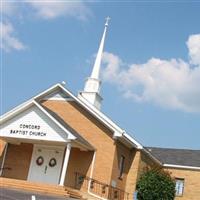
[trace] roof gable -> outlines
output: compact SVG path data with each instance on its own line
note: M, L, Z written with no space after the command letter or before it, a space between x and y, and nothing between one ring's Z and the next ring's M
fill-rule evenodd
M77 103L85 109L108 128L113 131L113 138L120 138L126 144L135 148L141 149L143 148L141 144L137 142L134 138L129 135L122 129L109 118L100 111L93 106L83 98L79 98L73 95L70 91L65 88L60 84L55 84L55 85L37 95L31 99L8 112L1 116L1 122L11 117L15 114L22 111L26 106L34 102L38 104L38 102L47 98L59 98L64 96L64 98L76 101Z

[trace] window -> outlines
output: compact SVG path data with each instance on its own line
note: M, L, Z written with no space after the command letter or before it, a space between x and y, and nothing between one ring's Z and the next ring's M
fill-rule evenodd
M183 195L184 185L184 179L180 178L177 178L175 179L176 183L176 187L175 185L176 192L176 196L182 196Z
M125 157L123 156L120 157L119 170L119 178L123 178L122 177L124 171Z

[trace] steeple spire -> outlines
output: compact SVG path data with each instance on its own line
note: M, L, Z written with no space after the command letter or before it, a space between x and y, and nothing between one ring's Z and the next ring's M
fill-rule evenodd
M107 17L106 20L105 26L103 34L99 48L96 58L93 68L91 75L91 78L98 79L99 79L99 75L100 71L101 62L103 51L105 38L107 30L109 19L110 21L110 17Z
M87 101L93 105L98 109L100 109L101 105L102 98L100 95L100 88L101 82L99 78L100 72L101 63L103 51L105 39L106 34L108 26L108 23L110 19L111 18L107 17L106 20L103 34L98 51L93 68L91 75L87 80L85 84L84 91L80 92L79 94L79 98L80 98Z

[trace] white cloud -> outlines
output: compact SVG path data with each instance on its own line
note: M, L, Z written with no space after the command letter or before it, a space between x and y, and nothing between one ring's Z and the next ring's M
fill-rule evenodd
M9 52L12 50L23 50L26 48L24 44L17 38L16 37L16 32L11 22L10 23L10 18L13 16L17 16L19 6L20 5L15 2L7 1L2 1L0 4L0 12L2 15L2 20L0 23L0 32L1 30L0 37L1 41L0 48L7 52Z
M0 22L1 32L0 38L1 40L0 48L1 48L7 52L8 52L15 49L16 50L24 50L26 48L24 44L18 39L14 36L14 33L15 31L11 23L6 23Z
M33 1L27 1L27 2L34 10L36 15L44 19L51 19L62 16L69 16L77 18L81 20L83 20L87 19L88 15L90 15L90 10L85 5L82 1L56 1L52 1L44 0L40 1L36 0L31 0Z
M89 15L91 15L91 12L89 8L82 2L84 1L61 1L37 0L24 0L26 1L19 2L17 3L13 1L2 1L0 4L0 12L3 16L3 20L0 25L1 25L1 39L2 43L0 44L0 48L8 52L12 50L21 50L25 49L25 45L18 39L16 38L15 34L15 30L10 22L13 17L22 19L25 15L26 12L26 15L28 10L31 15L36 15L39 19L53 19L59 17L66 16L70 16L76 18L80 20L86 20Z
M1 13L5 16L9 17L16 14L21 12L22 14L24 9L29 8L29 13L33 14L37 16L41 19L52 19L58 17L65 16L69 16L74 17L81 20L86 20L91 14L92 13L84 1L75 1L45 0L25 0L21 2L9 1L2 1L0 4L0 13Z
M191 35L188 40L187 43L189 50L190 59L191 59L189 63L184 61L180 59L162 60L158 58L152 58L143 64L137 64L125 65L119 57L113 54L109 53L104 53L103 60L105 67L102 74L104 80L116 85L120 90L124 97L132 99L138 102L149 102L167 108L185 111L188 112L200 112L200 41L200 34L195 35ZM192 62L192 64L196 66L190 66Z
M189 54L191 59L191 63L196 65L200 65L200 34L195 34L197 35L191 35L188 40L187 45L189 49Z

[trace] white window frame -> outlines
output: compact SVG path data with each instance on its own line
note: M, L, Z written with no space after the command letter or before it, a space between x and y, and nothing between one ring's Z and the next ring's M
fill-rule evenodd
M184 191L185 179L183 178L175 178L175 183L176 183L175 187L176 191L176 196L183 196Z

